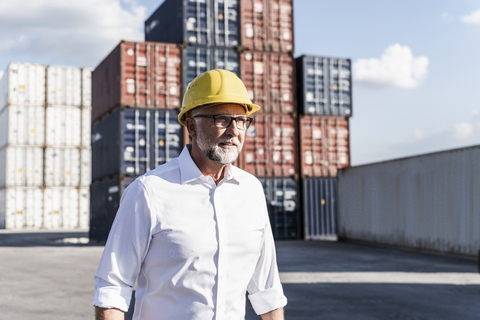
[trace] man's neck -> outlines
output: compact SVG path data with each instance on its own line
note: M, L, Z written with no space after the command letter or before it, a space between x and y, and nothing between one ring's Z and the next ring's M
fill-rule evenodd
M201 149L197 145L193 143L194 144L188 145L188 149L190 153L192 159L204 176L210 176L214 181L216 185L224 178L228 171L229 164L224 165L214 161L210 160Z

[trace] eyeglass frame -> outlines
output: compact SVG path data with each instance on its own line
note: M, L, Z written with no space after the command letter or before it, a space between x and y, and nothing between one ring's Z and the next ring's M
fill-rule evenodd
M210 118L214 119L214 124L217 128L221 128L225 129L229 128L233 121L234 119L236 123L236 128L243 131L247 130L253 121L253 118L245 116L243 116L233 117L229 115L220 114L216 115L193 115L193 118L201 117L202 118ZM222 117L230 117L230 121L226 127L222 127L217 125L216 122L217 117ZM237 119L239 118L246 118L246 124L245 129L239 128Z

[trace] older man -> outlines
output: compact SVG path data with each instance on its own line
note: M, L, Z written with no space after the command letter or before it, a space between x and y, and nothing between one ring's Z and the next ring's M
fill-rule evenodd
M261 109L250 101L245 86L237 76L228 71L216 69L198 76L189 86L185 94L179 121L187 127L192 143L186 146L179 157L139 177L125 191L95 277L95 293L96 319L123 319L123 312L127 310L134 284L138 280L134 318L144 320L207 320L244 320L246 291L255 312L264 319L284 320L283 309L286 303L277 269L274 244L261 184L255 177L231 165L237 158L243 146L246 130L252 121L249 115Z

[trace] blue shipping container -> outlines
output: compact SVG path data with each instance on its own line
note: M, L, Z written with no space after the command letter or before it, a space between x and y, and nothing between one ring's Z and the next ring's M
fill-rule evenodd
M298 110L298 114L326 116L337 116L348 117L352 116L352 100L351 77L351 63L350 59L339 59L304 55L296 59L297 88Z
M258 178L262 184L266 198L268 211L273 234L275 239L297 239L301 236L299 228L299 217L298 194L298 184L296 180L292 178Z
M118 109L110 115L92 126L92 181L110 176L120 175L127 176L138 176L178 156L183 148L183 127L177 122L178 111L172 110L159 110L132 108Z
M120 176L116 176L110 179L95 181L92 183L90 193L91 197L90 206L90 220L89 239L101 242L106 241L115 217L119 206L121 197L124 191L137 177L127 177L122 180Z
M163 4L145 21L145 40L150 41L161 42L220 47L234 47L240 45L239 18L240 20L239 5L239 1L235 0L169 0L165 0Z
M304 238L307 240L337 240L337 234L337 178L308 178L303 181L303 188L302 192L304 217Z
M202 73L214 69L224 69L232 72L239 76L240 76L239 60L239 55L234 49L220 48L210 48L195 46L189 46L184 49L184 88L188 88L189 83Z

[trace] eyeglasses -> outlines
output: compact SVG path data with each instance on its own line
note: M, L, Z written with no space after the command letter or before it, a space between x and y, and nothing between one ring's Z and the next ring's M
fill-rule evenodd
M231 124L233 120L235 120L237 129L244 131L245 130L249 127L253 120L253 118L248 117L244 116L234 117L227 115L194 115L193 118L201 117L204 118L212 118L214 119L214 123L217 128L228 128Z

